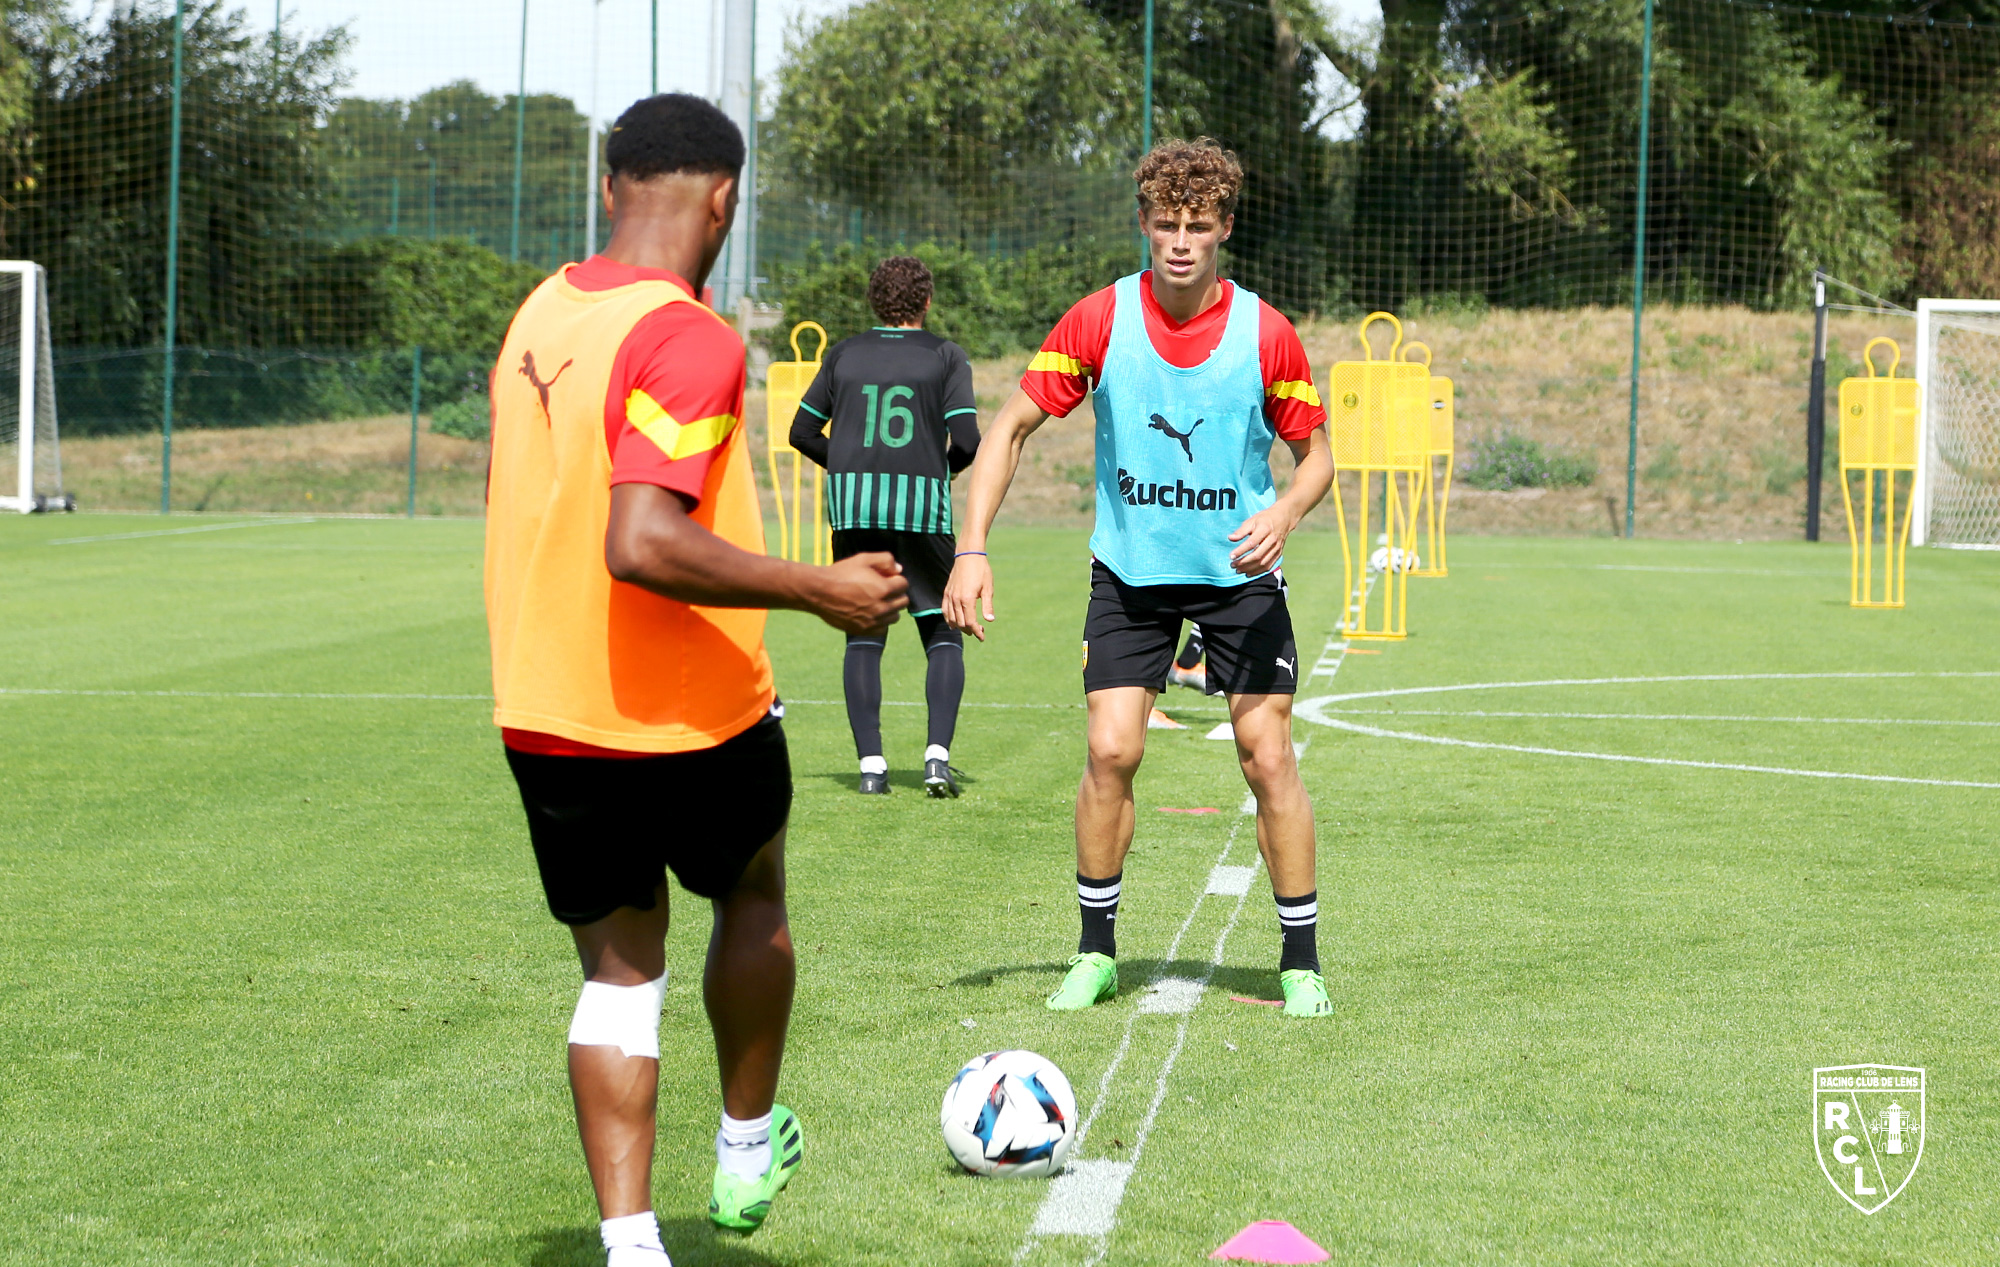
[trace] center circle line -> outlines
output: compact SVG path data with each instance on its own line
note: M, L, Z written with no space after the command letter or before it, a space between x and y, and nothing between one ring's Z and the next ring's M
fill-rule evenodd
M1321 696L1296 703L1294 713L1315 724L1377 738L1387 738L1445 746L1631 764L1719 770L1812 778L1992 790L2000 790L2000 782L1924 778L1595 752L1464 739L1392 730L1331 716L1333 705L1359 700L1477 690L1716 681L1953 678L2000 678L2000 671L1831 671L1827 672L1669 675L1450 684L1399 688Z

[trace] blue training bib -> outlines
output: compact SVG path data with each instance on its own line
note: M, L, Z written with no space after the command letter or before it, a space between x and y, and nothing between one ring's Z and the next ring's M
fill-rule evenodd
M1264 384L1259 352L1259 299L1236 285L1221 342L1202 365L1184 370L1161 358L1146 333L1139 274L1115 283L1113 327L1093 398L1096 421L1096 524L1090 543L1094 556L1126 583L1239 585L1253 579L1234 570L1229 557L1240 544L1227 539L1251 515L1275 503L1268 455L1276 434L1264 414Z

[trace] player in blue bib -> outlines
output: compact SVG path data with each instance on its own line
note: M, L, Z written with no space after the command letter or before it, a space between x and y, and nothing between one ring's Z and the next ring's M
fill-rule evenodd
M1257 838L1274 888L1281 939L1279 980L1289 1016L1325 1016L1332 1011L1317 957L1316 845L1312 812L1290 739L1298 660L1280 567L1285 539L1330 488L1334 471L1325 418L1296 331L1275 309L1217 274L1217 249L1230 235L1242 171L1233 154L1205 139L1161 145L1136 170L1140 224L1150 244L1152 267L1080 301L1058 324L994 422L971 469L967 514L944 599L945 619L983 640L995 588L986 539L1029 436L1052 415L1065 415L1091 392L1096 420L1096 516L1092 588L1084 626L1084 684L1088 709L1088 758L1075 805L1081 936L1051 1009L1083 1009L1117 994L1115 919L1135 823L1133 786L1154 701L1164 688L1184 622L1197 622L1205 643L1207 690L1227 697L1241 769L1257 801ZM1280 496L1271 478L1270 449L1281 437L1298 460L1291 488Z

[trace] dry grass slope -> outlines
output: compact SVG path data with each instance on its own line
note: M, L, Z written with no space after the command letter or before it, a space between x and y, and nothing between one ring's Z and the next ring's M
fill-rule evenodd
M1641 392L1637 530L1648 537L1771 539L1795 537L1801 530L1810 319L1799 313L1757 313L1741 308L1658 308L1649 311ZM1434 369L1456 382L1460 463L1471 443L1509 431L1590 457L1599 475L1588 488L1483 492L1460 485L1453 491L1450 526L1458 534L1609 535L1623 519L1631 316L1616 308L1418 316L1406 322L1405 335L1434 349ZM181 509L400 513L405 506L408 418L390 417L295 426L185 431L175 437L176 507ZM1080 526L1090 521L1094 418L1087 404L1068 419L1051 420L1030 446L1003 517L1007 522ZM64 444L65 473L85 508L146 510L158 506L159 446L156 435L74 439ZM486 445L430 434L427 423L419 449L418 513L474 516L482 511ZM1853 369L1866 339L1882 333L1909 341L1901 320L1836 314L1829 384ZM1333 361L1360 356L1353 323L1311 322L1300 331L1322 386ZM977 363L974 381L982 414L990 417L1013 388L1028 354ZM746 406L762 482L768 490L763 392L753 389ZM1828 484L1823 532L1844 533L1837 491Z
M406 508L410 421L404 416L293 425L176 431L173 450L175 510L402 514ZM159 506L161 447L157 434L67 439L62 448L66 483L87 510L151 510ZM483 514L487 445L429 433L427 421L419 442L417 512L426 516Z

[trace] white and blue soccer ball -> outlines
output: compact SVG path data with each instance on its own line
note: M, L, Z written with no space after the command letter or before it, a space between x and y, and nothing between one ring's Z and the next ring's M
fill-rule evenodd
M1077 1121L1076 1102L1069 1081L1054 1063L1033 1052L1015 1050L983 1054L966 1063L946 1088L940 1115L942 1132L949 1151L967 1172L1007 1177L1042 1177L1061 1171L1075 1142Z
M1377 548L1369 558L1369 569L1376 573L1384 573L1392 570L1406 573L1421 569L1423 563L1415 551L1407 551L1400 547L1394 548L1383 546Z

